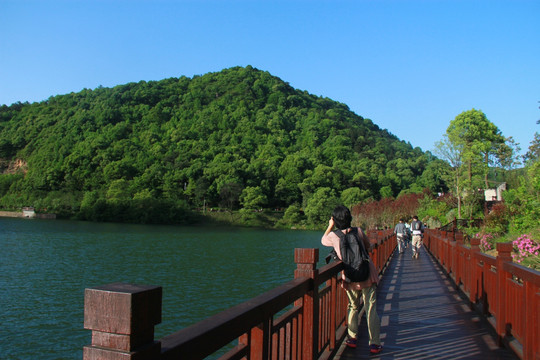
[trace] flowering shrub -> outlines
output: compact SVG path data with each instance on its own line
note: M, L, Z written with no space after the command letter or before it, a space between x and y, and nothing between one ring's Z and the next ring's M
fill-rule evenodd
M484 220L484 227L489 230L489 232L493 234L499 235L507 233L508 229L509 217L509 211L504 203L497 203L492 206L491 210Z
M484 252L488 251L493 249L493 235L489 234L484 234L478 233L474 235L475 238L479 238L480 240L480 249Z
M531 257L538 257L540 254L540 245L530 238L528 234L524 234L517 239L513 241L514 250L518 254L512 254L513 259L520 264L524 259Z

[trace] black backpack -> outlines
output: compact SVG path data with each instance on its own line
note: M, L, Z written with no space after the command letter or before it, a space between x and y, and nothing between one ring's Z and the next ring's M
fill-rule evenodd
M411 223L411 228L414 230L422 230L421 227L422 227L422 223L419 221L413 221L412 225Z
M333 231L340 239L340 250L344 267L344 271L347 282L360 282L368 279L370 270L369 267L369 256L364 246L363 242L359 239L358 230L356 227L352 227L349 232L345 234L340 230Z

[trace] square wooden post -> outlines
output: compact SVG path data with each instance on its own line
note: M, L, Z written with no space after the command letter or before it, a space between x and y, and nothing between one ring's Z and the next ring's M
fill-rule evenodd
M303 324L302 328L303 334L302 345L303 349L302 354L302 359L314 359L318 356L319 322L319 299L318 288L316 279L318 276L318 270L316 266L319 259L319 249L314 249L297 248L295 251L295 262L297 265L294 275L295 278L309 278L313 279L313 290L308 292L303 298Z
M85 289L84 329L92 330L92 344L83 348L83 360L116 360L133 359L142 360L159 359L161 351L161 343L154 341L154 326L161 322L162 288L158 286L136 285L121 283L115 283L99 287Z
M511 253L513 249L513 245L510 241L506 243L497 243L496 247L498 254L496 259L497 273L497 287L498 285L497 293L496 316L496 330L500 344L503 344L503 339L508 335L506 307L508 283L508 279L511 279L512 275L504 270L503 264L506 262L512 262Z
M478 264L478 258L477 256L480 252L480 239L476 238L471 238L470 259L471 288L470 291L470 300L472 304L476 303L480 297L480 280Z
M455 247L454 254L454 265L455 279L456 287L459 288L460 284L464 284L466 289L466 285L464 279L465 274L463 272L463 266L465 262L463 251L463 245L464 241L462 232L461 234L456 234L454 246Z

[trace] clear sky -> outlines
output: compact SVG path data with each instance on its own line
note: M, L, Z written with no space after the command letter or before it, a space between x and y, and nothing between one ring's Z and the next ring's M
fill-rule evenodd
M250 65L280 78L298 89L344 103L353 111L415 146L432 151L436 141L441 140L450 122L460 113L473 108L482 110L506 137L513 136L525 153L539 127L536 123L540 116L540 0L325 0L176 0L0 0L0 104L42 101L55 95L146 80L159 80L172 77L201 75L231 67Z

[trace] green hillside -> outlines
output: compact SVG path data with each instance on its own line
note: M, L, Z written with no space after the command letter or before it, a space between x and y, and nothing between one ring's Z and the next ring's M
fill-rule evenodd
M307 207L315 197L340 199L351 204L370 198L377 199L383 196L396 196L405 189L418 191L425 187L437 188L431 169L432 157L349 110L346 105L299 90L266 72L247 66L234 68L191 78L185 77L121 85L111 88L85 89L77 93L55 96L39 103L19 103L0 107L0 208L35 207L40 210L83 219L146 222L183 222L191 209L222 206L231 209Z

